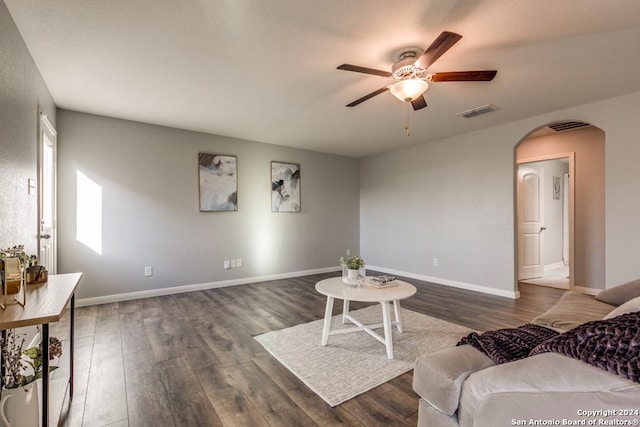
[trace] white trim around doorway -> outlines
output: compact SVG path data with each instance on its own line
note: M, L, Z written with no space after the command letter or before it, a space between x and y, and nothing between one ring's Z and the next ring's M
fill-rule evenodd
M514 173L517 180L518 166L524 164L550 160L555 160L568 158L569 162L569 253L569 289L574 291L575 285L575 232L575 165L575 152L567 152L563 153L559 153L522 159L516 159L516 165ZM514 231L515 239L515 262L516 282L517 284L518 258L518 235L517 230ZM513 223L517 228L517 217ZM514 209L514 215L516 215L517 210ZM517 192L516 194L516 205L517 203Z

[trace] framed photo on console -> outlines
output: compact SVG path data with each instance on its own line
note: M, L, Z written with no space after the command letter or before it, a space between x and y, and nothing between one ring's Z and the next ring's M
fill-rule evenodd
M301 212L301 188L300 183L301 181L300 168L299 164L271 161L271 208L272 212Z

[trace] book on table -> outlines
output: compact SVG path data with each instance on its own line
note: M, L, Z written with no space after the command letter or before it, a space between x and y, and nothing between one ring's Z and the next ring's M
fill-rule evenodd
M368 278L368 284L374 287L383 288L397 286L398 284L396 281L394 276L383 275L381 276L375 276Z

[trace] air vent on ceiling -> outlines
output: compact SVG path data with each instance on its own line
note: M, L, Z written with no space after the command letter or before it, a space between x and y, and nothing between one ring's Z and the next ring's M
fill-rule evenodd
M470 118L475 117L479 115L489 113L494 111L498 109L497 107L491 104L488 104L478 107L459 113L455 115L466 117L464 118Z
M564 122L559 122L547 125L548 127L557 132L560 132L569 130L583 127L590 126L588 123L579 122L575 121L562 121Z

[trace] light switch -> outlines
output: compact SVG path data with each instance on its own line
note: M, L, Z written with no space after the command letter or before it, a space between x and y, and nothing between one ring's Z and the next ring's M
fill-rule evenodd
M28 179L28 194L31 195L35 195L36 193L36 184L34 180L32 179Z

